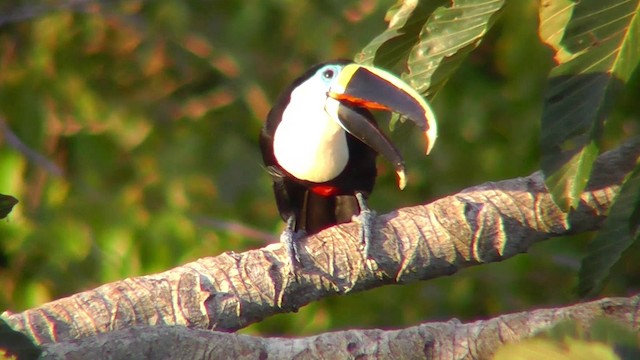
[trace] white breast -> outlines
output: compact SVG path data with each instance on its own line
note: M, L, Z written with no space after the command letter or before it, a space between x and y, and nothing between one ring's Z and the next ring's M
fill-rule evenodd
M299 179L319 183L331 180L338 176L344 169L348 161L348 149L345 131L325 112L325 105L326 97L313 96L304 94L304 88L298 88L292 93L290 105L285 109L282 119L275 132L273 145L275 157L280 165L288 172Z

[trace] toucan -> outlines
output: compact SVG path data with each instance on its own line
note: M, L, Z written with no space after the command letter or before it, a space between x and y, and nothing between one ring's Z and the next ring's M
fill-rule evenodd
M371 110L384 110L395 113L414 122L425 134L427 155L431 151L437 136L435 116L429 105L421 95L398 77L379 68L360 65L348 60L336 60L313 66L281 93L269 113L260 134L260 146L264 163L271 177L278 211L287 225L280 238L288 252L289 259L293 266L301 264L296 244L299 238L316 233L330 226L355 220L361 224L360 236L363 243L365 256L369 256L371 234L375 212L368 207L366 201L373 189L376 177L376 158L378 153L392 163L398 177L398 185L401 190L406 184L404 160L392 142L379 128Z

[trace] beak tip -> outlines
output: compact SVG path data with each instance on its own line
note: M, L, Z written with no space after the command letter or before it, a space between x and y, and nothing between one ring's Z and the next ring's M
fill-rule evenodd
M426 155L429 155L433 148L435 143L436 137L434 132L430 129L425 132L426 150Z

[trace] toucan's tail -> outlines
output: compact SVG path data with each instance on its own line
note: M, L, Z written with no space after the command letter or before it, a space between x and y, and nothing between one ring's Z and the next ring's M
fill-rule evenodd
M350 222L353 216L360 214L360 209L356 197L352 195L325 196L317 194L312 191L306 191L304 202L296 225L296 230L304 230L310 235L336 224Z

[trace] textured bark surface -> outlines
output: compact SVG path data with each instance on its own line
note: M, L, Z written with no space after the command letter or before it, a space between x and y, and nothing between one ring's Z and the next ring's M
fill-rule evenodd
M528 338L538 332L549 328L565 320L574 320L587 330L595 318L606 318L624 324L636 331L640 330L638 319L640 315L640 295L628 298L613 298L557 309L548 309L504 315L492 319L463 324L454 319L447 322L426 323L400 330L351 330L334 332L303 338L267 338L192 329L174 326L150 327L133 327L77 341L51 344L45 347L45 358L101 359L105 358L126 359L292 359L349 359L358 358L375 359L379 358L392 359L489 359L502 344Z
M1 317L15 329L26 334L42 344L80 338L140 325L183 325L191 328L233 331L276 313L293 311L310 302L331 295L365 290L391 283L404 283L451 274L464 267L505 259L527 250L533 243L557 236L598 229L624 177L635 165L640 153L640 141L636 139L615 150L601 156L594 169L594 175L582 197L580 207L570 214L564 214L554 205L539 172L527 177L479 185L428 204L403 209L378 217L376 225L377 231L372 250L375 261L365 261L362 255L357 224L347 224L330 228L301 242L302 261L305 266L296 278L290 275L284 250L279 244L243 253L228 253L202 259L159 274L126 279L49 303L17 314L5 312Z

